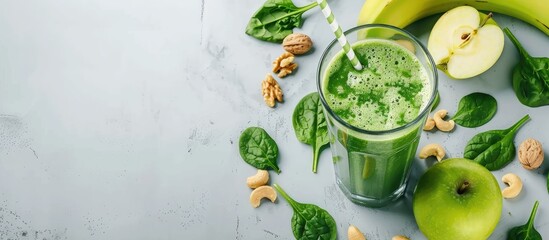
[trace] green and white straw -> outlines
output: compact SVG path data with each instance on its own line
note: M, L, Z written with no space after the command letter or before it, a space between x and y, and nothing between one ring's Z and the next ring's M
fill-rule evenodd
M350 60L356 70L361 70L362 66L355 54L341 28L339 25L326 0L317 0L317 1L325 17L330 25L332 30L341 46L342 46L344 51L346 55Z

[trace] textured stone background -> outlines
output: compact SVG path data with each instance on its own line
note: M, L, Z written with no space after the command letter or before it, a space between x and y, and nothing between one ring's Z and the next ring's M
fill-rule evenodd
M255 0L148 1L31 0L20 1L0 0L0 157L0 239L293 239L290 226L291 208L282 198L274 204L266 202L256 210L248 204L249 192L244 180L256 171L240 159L237 148L239 133L248 126L262 126L279 144L281 175L271 174L271 183L278 183L298 201L317 204L330 212L337 222L340 239L345 239L348 224L356 225L371 239L388 239L397 233L423 240L413 218L410 199L413 187L408 188L406 196L392 206L381 209L370 209L354 205L344 197L335 184L329 150L322 152L318 173L311 173L311 148L296 141L291 124L291 113L301 97L315 90L315 72L321 53L333 37L318 9L307 13L304 28L296 30L311 36L315 44L313 53L295 59L300 66L297 73L280 81L286 101L272 110L264 105L260 90L260 83L272 62L283 51L279 45L257 41L243 33L249 18L263 2ZM460 157L467 140L478 131L506 128L528 112L533 117L516 136L516 143L533 136L549 147L549 136L546 125L549 112L546 107L532 109L519 105L510 86L510 69L518 60L516 51L506 39L507 46L500 61L486 73L472 80L456 81L440 76L441 106L454 113L460 97L475 91L488 92L497 98L500 107L493 121L477 129L458 128L454 133L424 133L420 146L437 141L445 146L450 157ZM518 199L504 201L503 216L491 239L503 239L508 228L525 222L535 199L541 201L536 226L544 236L549 236L549 200L545 184L548 162L538 171L525 171L516 160L502 170L493 173L498 179L506 172L517 172L524 180L525 190ZM495 19L515 32L532 55L549 56L549 37L521 21L496 14ZM329 2L344 29L355 26L362 1L334 1ZM436 18L429 18L408 28L425 42ZM410 185L414 186L418 177L433 161L415 160ZM305 5L307 1L296 1L296 5Z

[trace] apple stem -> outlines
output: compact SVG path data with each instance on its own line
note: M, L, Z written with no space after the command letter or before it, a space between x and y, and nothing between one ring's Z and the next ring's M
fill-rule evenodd
M479 27L480 28L484 26L491 17L492 19L493 15L491 11L484 20L483 18L483 20Z
M468 188L469 187L469 183L466 181L464 182L463 182L461 186L460 186L458 190L458 194L460 194L460 195L464 193L465 193L465 192Z

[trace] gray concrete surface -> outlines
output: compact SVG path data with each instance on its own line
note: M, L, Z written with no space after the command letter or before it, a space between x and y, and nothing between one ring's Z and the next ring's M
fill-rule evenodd
M280 81L286 101L272 110L264 104L260 90L261 81L282 49L279 45L257 41L243 33L249 18L263 2L258 0L146 1L28 0L22 1L0 0L0 239L292 239L290 220L292 212L287 202L280 198L275 204L267 202L255 210L248 202L250 192L244 180L256 170L242 161L238 152L238 136L248 126L262 126L279 144L281 174L271 174L271 183L278 183L298 201L316 204L330 212L337 222L340 239L345 239L349 223L358 226L369 239L388 239L399 233L418 239L424 239L415 222L411 208L411 194L417 179L433 161L415 160L409 188L404 198L388 208L371 209L351 204L335 185L330 154L327 150L322 153L317 175L311 172L311 149L295 138L291 124L292 109L304 95L315 90L315 70L322 51L333 37L319 10L306 13L303 28L296 30L311 35L315 47L312 53L296 59L300 67L295 74ZM470 80L456 81L440 76L441 106L454 113L460 97L475 91L490 92L499 102L498 112L492 121L477 129L458 128L454 133L423 133L420 147L432 142L438 142L445 146L450 157L461 157L467 140L478 131L505 128L527 113L533 118L516 135L516 144L531 136L549 146L548 107L526 108L516 100L510 85L510 70L518 61L516 49L507 41L501 60L485 74ZM546 187L547 162L537 171L523 170L517 159L494 175L499 179L507 172L515 172L523 178L526 187L518 198L504 201L502 218L491 239L503 239L508 228L525 222L535 199L541 202L535 225L542 235L549 237L549 199ZM549 56L549 38L538 30L516 19L496 14L495 19L515 32L532 55ZM337 19L345 29L354 26L363 1L330 1ZM436 18L429 18L408 28L425 42ZM300 6L306 1L295 1Z

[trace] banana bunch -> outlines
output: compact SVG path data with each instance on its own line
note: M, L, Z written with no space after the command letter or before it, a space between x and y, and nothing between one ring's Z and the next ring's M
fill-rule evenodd
M459 6L468 5L483 11L490 11L511 16L522 20L536 27L549 36L549 2L546 0L366 0L361 10L359 17L358 24L379 23L387 24L402 28L418 20L431 15L444 12Z

